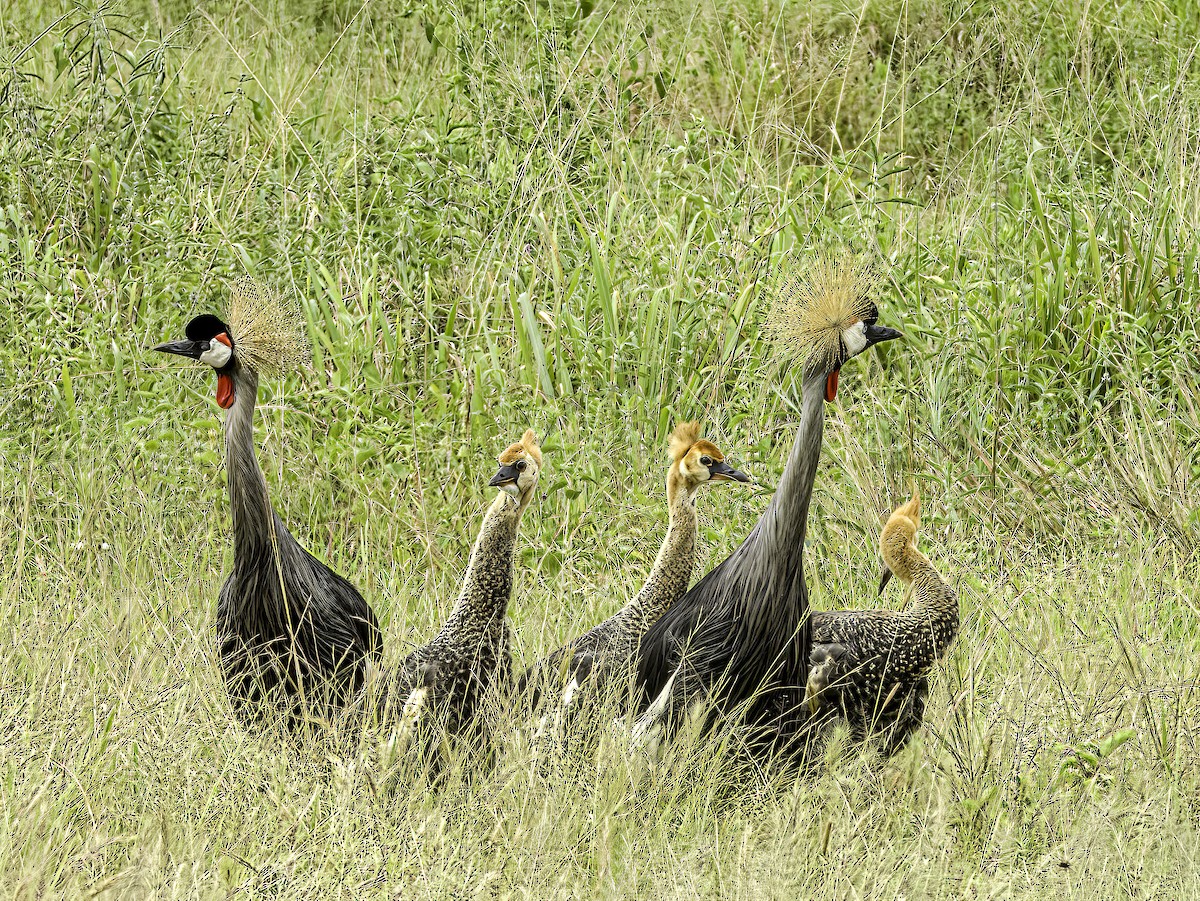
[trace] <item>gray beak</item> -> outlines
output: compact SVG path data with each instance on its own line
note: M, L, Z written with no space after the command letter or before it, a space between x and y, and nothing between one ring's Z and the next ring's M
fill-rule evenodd
M883 561L879 586L879 594L881 595L893 574L886 562Z
M873 324L865 327L864 334L868 346L895 339L903 336L900 331L890 328Z
M178 341L169 342L155 346L152 350L157 352L161 352L183 356L192 359L199 359L202 353L200 342L193 341L188 339L176 340Z
M507 484L515 484L519 474L515 464L508 464L506 465L501 465L497 473L491 479L488 483L490 487L501 487Z
M751 480L743 473L731 467L723 461L719 461L713 463L709 468L710 474L710 478L715 481L726 480L747 483Z

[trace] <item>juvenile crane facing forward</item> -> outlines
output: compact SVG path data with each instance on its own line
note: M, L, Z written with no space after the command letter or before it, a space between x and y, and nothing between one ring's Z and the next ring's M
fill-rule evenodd
M704 485L716 482L749 482L747 476L727 464L720 449L700 435L700 425L694 421L678 424L669 437L670 466L666 480L669 520L667 532L649 575L641 590L611 617L535 664L521 681L532 686L535 696L546 684L562 685L557 680L565 674L565 689L560 697L564 708L572 707L585 680L590 695L597 696L624 685L636 664L636 649L643 635L688 588L696 560L697 520L695 493Z
M211 314L200 315L187 324L186 339L160 345L154 350L198 360L217 372L217 404L227 412L224 423L227 476L235 552L234 567L220 592L216 621L220 650L220 668L236 710L245 722L264 712L264 703L278 709L288 727L297 728L312 715L327 718L362 686L368 662L377 662L381 653L381 635L375 613L354 586L300 547L274 510L254 451L253 420L260 372L281 371L303 348L294 312L246 280L238 285L231 298L227 322Z
M520 441L509 446L499 457L500 468L488 484L502 491L485 514L456 603L436 638L407 656L385 684L384 715L397 717L408 742L414 729L437 723L451 737L474 737L480 702L493 685L506 690L511 678L511 629L505 617L514 579L513 551L520 521L535 493L543 457L533 430L527 430Z
M915 490L911 500L893 511L881 534L880 543L884 566L879 588L880 594L893 574L913 591L912 602L901 612L886 610L814 612L813 617L813 645L805 697L810 711L827 716L841 712L857 738L879 737L884 754L889 755L902 748L922 722L931 668L943 657L957 633L959 622L958 595L915 545L919 527L920 499Z
M792 450L770 505L741 546L686 593L649 631L640 644L638 679L649 705L634 726L634 742L646 747L670 732L695 704L712 705L703 722L710 727L717 712L750 702L743 712L752 736L770 734L781 707L777 689L799 688L807 678L810 640L803 554L809 505L822 443L825 401L834 400L841 366L874 344L901 336L896 330L877 325L877 307L866 297L871 284L864 267L840 265L822 258L805 274L785 283L771 315L780 340L803 360L801 420Z

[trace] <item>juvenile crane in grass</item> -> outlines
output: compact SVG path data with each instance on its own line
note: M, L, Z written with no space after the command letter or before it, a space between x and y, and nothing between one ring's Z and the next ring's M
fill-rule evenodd
M511 627L505 619L514 581L513 551L520 522L535 493L543 459L534 431L527 429L520 441L509 446L499 457L499 469L488 484L501 492L485 514L454 608L434 639L407 656L396 670L386 676L383 701L384 717L398 718L404 743L410 742L419 728L430 741L436 740L429 730L443 730L449 738L481 738L479 727L480 702L491 689L508 690L511 679Z
M912 499L893 511L879 538L883 562L880 594L893 574L912 590L912 600L903 611L880 610L815 612L812 617L813 641L805 699L810 712L827 717L843 715L857 739L876 738L886 756L902 748L922 722L931 668L945 655L959 628L959 596L916 546L921 503L915 490Z
M303 324L297 309L245 279L234 286L225 320L209 313L195 317L186 327L186 338L154 347L156 351L183 356L211 367L217 375L216 401L223 410L227 477L234 545L234 567L220 591L216 618L221 671L236 711L246 723L275 710L293 730L314 717L327 720L362 687L368 665L379 661L382 649L381 632L373 609L354 586L300 546L271 505L264 476L254 453L253 420L260 375L280 372L304 358Z
M669 438L670 465L666 480L669 521L667 532L645 584L617 613L536 663L523 677L522 688L531 690L535 707L543 688L553 684L562 708L570 708L579 700L581 687L586 683L589 696L596 697L624 687L636 663L637 646L644 634L688 588L695 565L697 533L696 493L704 485L720 482L749 482L748 477L725 462L724 453L711 442L701 437L699 422L685 422L676 426Z
M703 728L710 728L719 713L741 707L753 746L754 736L773 734L780 707L779 690L794 690L806 683L810 645L808 597L804 576L803 554L809 505L822 443L825 403L835 398L841 366L871 346L901 336L898 331L877 324L878 311L868 295L872 286L866 266L820 258L808 269L784 280L768 320L782 345L803 361L801 419L793 447L773 498L755 527L739 548L688 591L648 632L640 644L638 678L646 707L634 726L634 744L647 747L670 735L685 714L703 707Z

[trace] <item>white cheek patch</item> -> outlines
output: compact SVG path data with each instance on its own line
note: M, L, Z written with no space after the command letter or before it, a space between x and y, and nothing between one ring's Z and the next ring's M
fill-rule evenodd
M844 331L842 335L843 341L847 349L849 356L852 357L862 352L867 346L867 340L865 336L865 330L866 326L864 322L860 320L852 326Z
M232 356L232 349L224 343L214 339L210 344L209 349L200 355L199 360L217 370L221 369L228 364Z
M516 482L509 482L499 486L500 490L513 497L519 497L520 491Z

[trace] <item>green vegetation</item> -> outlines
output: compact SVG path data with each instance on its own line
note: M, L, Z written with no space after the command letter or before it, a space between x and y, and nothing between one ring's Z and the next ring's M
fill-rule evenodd
M1200 224L1200 75L1197 0L993 5L969 0L605 4L324 0L129 0L119 5L11 0L0 8L0 670L0 884L8 897L1190 897L1200 894L1200 680L1196 553L1200 542L1197 228ZM892 762L837 744L816 779L728 772L719 746L684 741L671 761L650 771L612 747L585 763L541 773L512 735L498 771L433 795L365 753L333 759L234 727L212 658L214 599L231 557L213 379L146 352L219 303L227 280L247 272L299 298L310 320L314 368L265 387L258 434L275 504L301 541L357 583L383 616L391 658L432 634L464 564L497 452L530 424L545 439L546 491L524 523L512 616L525 662L606 615L639 586L665 529L665 439L674 418L704 416L709 433L764 489L704 495L704 570L736 547L763 507L794 433L796 387L760 333L764 286L782 255L847 244L879 258L883 320L908 336L848 365L830 416L808 552L815 605L874 605L877 528L915 478L926 503L922 547L961 590L965 620L958 644L936 676L926 732Z

